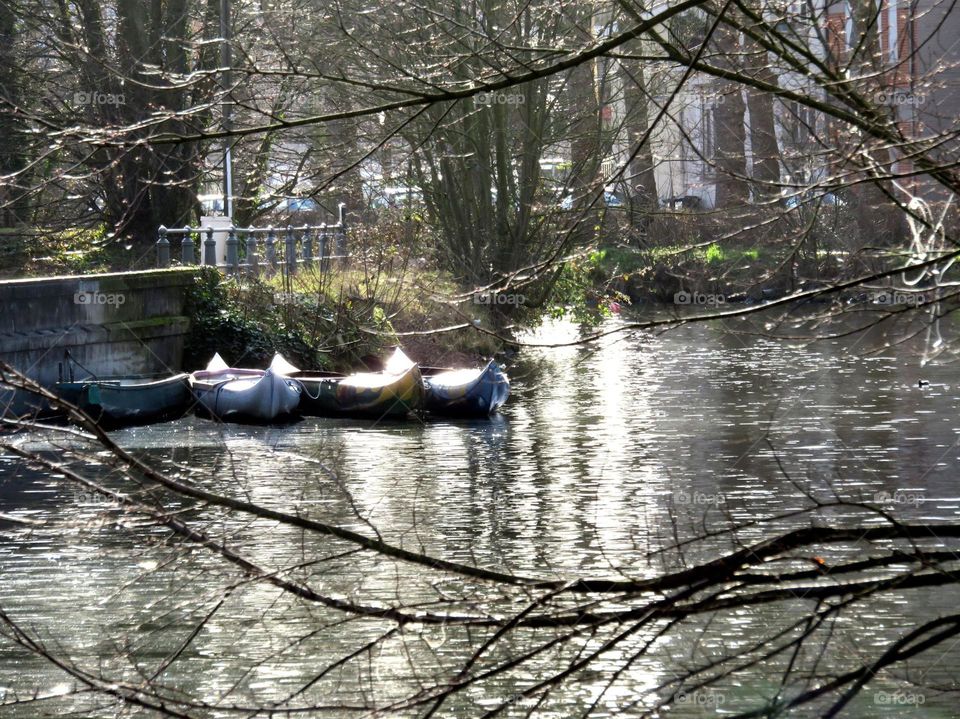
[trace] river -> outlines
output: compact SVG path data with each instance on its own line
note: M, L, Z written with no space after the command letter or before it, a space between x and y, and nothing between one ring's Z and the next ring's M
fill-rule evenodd
M880 331L814 342L764 337L762 323L751 321L609 336L596 345L524 349L510 366L513 394L500 415L488 421L366 422L312 417L284 426L221 425L197 418L113 432L114 441L165 470L214 491L318 519L455 561L543 577L654 577L665 569L657 550L705 532L802 509L836 497L878 503L904 521L948 522L960 519L958 387L953 365L925 361L926 338L898 345ZM318 669L393 626L370 619L338 625L336 612L296 599L267 584L250 582L206 550L190 549L151 522L113 508L104 496L74 487L5 455L0 476L0 511L50 526L24 527L0 520L0 609L87 670L138 682L189 638L188 646L161 678L166 686L218 705L193 709L193 716L253 716L241 708L276 701L316 676ZM456 578L353 551L348 544L222 511L190 506L183 515L269 568L302 564L290 572L331 594L370 602L431 601L461 591ZM698 659L739 652L811 603L794 601L684 624L646 656L627 667L590 716L638 716L665 692L656 688ZM404 630L363 661L327 675L303 695L316 705L357 704L405 696L436 667L460 663L477 647L453 630ZM921 620L956 611L956 592L948 588L891 592L842 613L818 672L842 671L865 661ZM841 717L956 717L952 695L960 653L952 640L899 669L879 674ZM0 637L0 697L49 697L0 709L0 716L119 716L116 703L80 692L64 672ZM722 716L753 708L775 690L788 656L681 696L670 717ZM624 654L604 658L536 706L525 699L516 701L503 716L578 717L598 698ZM524 676L506 676L451 700L440 716L477 717L524 687ZM712 558L733 548L729 534L688 546L684 561ZM838 525L877 518L852 507L833 509L817 520ZM554 322L530 337L541 341L572 338L575 328ZM35 431L31 444L57 457L57 444L74 442ZM737 533L740 542L771 535L772 528L760 524ZM129 490L115 472L92 470L107 486ZM776 524L780 530L810 525L810 516L798 515ZM353 716L345 708L305 716ZM130 708L124 716L155 716L146 709ZM199 633L190 637L199 620L216 608ZM473 594L475 608L495 595ZM384 716L418 716L398 709ZM808 706L794 716L816 716Z

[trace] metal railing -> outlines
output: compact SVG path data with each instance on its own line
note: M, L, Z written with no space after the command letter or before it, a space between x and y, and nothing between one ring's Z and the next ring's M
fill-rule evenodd
M230 228L198 227L168 228L162 225L158 228L157 253L157 267L166 269L171 263L171 237L182 236L180 244L181 264L186 265L200 264L217 267L230 274L246 273L250 274L271 273L283 268L287 274L296 274L299 264L326 263L332 260L345 260L349 257L347 247L347 226L345 218L345 203L338 206L339 222L332 224L293 226L282 228L266 227ZM217 256L218 244L214 234L227 232L223 262ZM198 261L194 236L202 237L202 263Z

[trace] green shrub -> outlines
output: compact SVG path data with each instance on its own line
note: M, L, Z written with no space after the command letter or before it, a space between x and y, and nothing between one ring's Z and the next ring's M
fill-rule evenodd
M219 352L227 363L236 366L266 367L275 352L280 352L293 361L307 364L313 369L317 352L301 334L278 321L272 306L272 296L270 302L243 300L237 282L232 279L223 279L218 271L211 268L202 268L188 297L185 311L191 319L191 330L185 342L183 366L190 370L204 367L215 352Z
M708 264L723 262L726 258L726 255L723 249L718 244L714 243L707 247L705 259Z

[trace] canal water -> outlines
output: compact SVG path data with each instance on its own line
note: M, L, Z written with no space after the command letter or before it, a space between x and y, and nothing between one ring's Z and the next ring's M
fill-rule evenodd
M538 577L640 578L715 557L747 542L800 526L879 523L879 516L853 505L805 514L816 501L870 502L904 521L960 521L959 385L955 365L929 360L937 348L923 332L905 344L879 331L815 342L771 338L758 320L610 335L595 345L524 349L509 368L514 392L500 415L488 421L366 422L313 418L282 426L222 425L196 418L114 432L115 441L164 470L213 491L328 522L446 559ZM348 707L387 703L428 687L434 672L463 665L484 639L451 628L407 627L358 660L318 676L324 668L392 628L387 622L353 620L246 578L208 551L191 548L135 513L118 511L104 496L66 483L7 455L0 470L0 513L45 524L26 526L0 521L0 610L56 654L70 656L80 671L135 683L154 678L170 695L201 700L189 716L268 716L251 708L279 701L314 681L296 700L317 708L299 716L354 716ZM541 705L518 698L501 715L559 717L639 716L671 692L661 687L697 663L739 654L811 610L812 602L800 600L687 620L641 656L627 661L649 634L606 655L551 692ZM474 613L505 607L502 590L352 550L345 542L206 507L165 504L266 568L281 569L327 594L370 604L419 603L424 611L466 592L457 610ZM854 605L830 622L829 644L817 661L815 644L793 659L799 672L781 694L786 698L878 657L883 647L923 621L958 610L955 589L925 589L884 594ZM950 717L960 652L954 639L901 667L878 674L841 717ZM0 636L0 697L37 700L0 708L0 717L120 716L116 703L85 691L76 678L11 642ZM787 653L696 690L689 683L668 714L673 717L723 716L754 709L775 694L791 656ZM520 672L497 677L448 701L438 716L478 717L525 689L551 661L561 668L572 656L559 649ZM108 487L129 491L131 485L92 452L81 464ZM54 458L78 443L68 437L33 431L28 443ZM525 339L542 342L572 340L576 328L555 322ZM504 656L556 634L544 631L510 636ZM422 708L386 711L382 716L422 716ZM146 709L127 708L122 716L160 716ZM850 557L827 547L829 562ZM816 717L823 704L793 714ZM720 531L744 524L734 535Z

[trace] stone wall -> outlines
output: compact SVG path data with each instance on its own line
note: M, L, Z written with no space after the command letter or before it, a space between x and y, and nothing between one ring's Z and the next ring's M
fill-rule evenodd
M0 359L45 386L51 386L63 376L68 379L71 368L76 379L89 376L80 366L99 377L159 376L180 371L185 337L189 330L189 319L185 314L186 297L197 270L188 268L67 277L40 278L0 282ZM26 398L17 394L15 411L22 412ZM3 399L7 405L13 399L9 391ZM67 351L76 362L66 360Z

